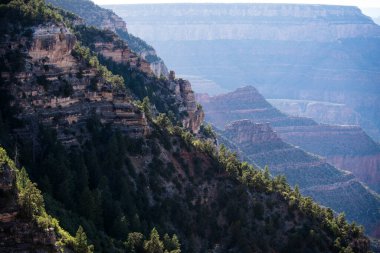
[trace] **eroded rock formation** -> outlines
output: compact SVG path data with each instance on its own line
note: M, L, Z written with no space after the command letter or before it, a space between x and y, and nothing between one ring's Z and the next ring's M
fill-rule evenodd
M380 141L380 114L376 108L380 108L379 72L380 46L379 48L380 27L356 7L344 6L276 4L179 4L177 5L160 5L153 8L147 5L109 6L118 14L128 21L130 30L151 43L170 66L176 69L179 75L192 77L191 81L195 87L205 86L204 79L213 84L208 92L213 95L250 84L258 88L265 98L318 101L308 108L309 112L324 119L323 123L342 124L342 120L349 124L358 124L376 141ZM336 111L331 105L344 105L344 115ZM330 106L320 106L328 102Z
M72 51L76 40L74 35L67 31L65 27L58 27L54 25L35 27L30 49L25 52L29 58L24 72L14 74L20 84L12 86L10 91L16 99L17 106L21 108L19 118L29 123L26 128L16 129L18 135L25 137L36 134L38 121L57 130L58 139L67 145L77 145L79 141L77 137L86 129L86 121L92 117L98 117L102 123L113 123L112 126L132 136L143 136L149 131L145 115L133 105L131 97L121 89L115 89L112 84L99 77L98 70L90 67L73 56ZM6 72L2 75L5 81L11 81L11 74ZM11 45L18 42L9 41L2 46Z
M288 143L298 146L306 151L319 155L327 159L327 161L338 168L350 171L357 177L369 186L375 191L379 191L379 161L380 149L379 145L370 138L359 126L341 125L334 125L320 124L309 118L289 116L281 112L268 103L260 93L254 87L244 87L233 92L212 97L202 96L198 96L198 101L203 104L207 117L206 119L221 129L231 121L245 119L249 119L259 123L269 122L281 138Z
M107 9L102 8L87 0L75 1L75 3L68 1L52 0L48 0L49 3L74 13L83 19L86 24L97 27L97 28L111 31L117 33L120 37L128 42L129 48L133 51L140 57L149 63L149 68L157 77L166 76L168 75L168 70L163 60L158 57L156 51L150 46L140 39L128 33L126 22L112 11Z
M380 203L380 198L367 190L363 184L359 181L350 173L337 169L319 157L306 152L298 148L285 143L272 129L269 124L255 123L249 120L234 121L226 127L222 134L226 139L221 139L222 142L231 142L236 145L238 149L246 159L262 167L268 165L273 175L285 175L290 184L295 185L299 185L302 192L311 197L322 205L330 207L337 212L344 212L350 220L354 220L364 225L369 233L378 237L377 230L380 225L380 215L379 211Z

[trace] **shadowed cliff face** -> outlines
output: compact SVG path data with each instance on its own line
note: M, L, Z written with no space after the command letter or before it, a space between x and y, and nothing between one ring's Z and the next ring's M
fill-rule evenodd
M291 117L282 113L268 103L254 87L244 87L233 92L216 96L198 95L197 99L202 104L206 114L206 120L221 129L225 129L222 134L226 139L227 144L231 144L244 158L262 167L268 165L273 175L285 174L291 184L298 184L304 192L324 205L332 207L336 210L343 211L353 220L359 219L371 231L375 233L375 228L367 219L366 208L370 206L377 206L377 197L363 187L361 183L351 175L336 169L339 168L351 171L360 180L373 186L377 177L376 160L373 156L379 153L377 144L357 126L339 126L321 125L311 119L299 117ZM380 215L374 208L370 219L378 220ZM303 150L327 157L327 162L332 162L331 165L319 157L307 153ZM355 203L357 201L363 204L364 209L358 210ZM346 195L336 194L339 191L352 193ZM345 162L351 166L342 166ZM359 198L353 202L352 198ZM298 146L294 147L288 143Z
M368 17L355 7L312 5L259 4L234 4L228 5L208 4L194 5L162 5L152 8L146 5L108 6L128 21L129 29L155 46L170 67L176 69L179 75L191 76L194 87L213 84L217 87L208 90L211 95L250 84L258 88L266 98L309 100L345 104L347 113L353 111L357 113L356 120L373 139L380 140L380 116L378 111L374 109L380 106L379 88L380 70L378 63L380 58L380 28ZM334 124L340 123L339 118L330 116L329 123ZM322 107L320 114L327 114L329 108ZM341 117L348 118L347 114Z
M231 93L210 97L206 95L198 95L198 101L203 104L207 117L205 119L221 129L231 122L236 120L249 119L261 123L269 122L274 128L282 139L289 143L300 147L306 151L325 157L330 163L338 168L351 171L354 175L367 184L374 190L378 192L379 188L379 161L380 149L379 145L375 142L358 126L344 126L319 124L311 119L286 115L279 111L267 102L260 94L257 90L252 87L245 87L237 90Z
M283 141L272 129L269 124L255 123L249 120L243 120L239 121L235 121L228 125L222 133L222 137L220 141L228 145L231 141L246 159L262 167L268 165L273 175L285 175L290 184L295 185L299 185L302 192L311 197L322 205L330 207L337 212L344 212L350 220L354 220L365 226L367 231L373 235L378 237L377 229L380 224L380 215L379 211L380 203L380 199L365 188L361 182L354 178L353 174L339 170L320 158L288 144Z
M99 70L93 67L89 67L87 63L78 58L73 56L74 45L77 38L63 26L50 24L33 28L33 34L30 40L31 47L27 50L25 38L14 40L4 41L3 47L15 45L24 46L27 59L24 71L16 73L2 72L5 83L17 80L20 85L11 86L9 91L15 98L15 104L21 109L18 118L28 123L26 126L16 130L19 136L28 138L38 133L38 121L46 126L53 127L57 130L58 138L63 143L70 146L79 144L78 135L83 133L87 120L92 117L98 117L104 123L113 122L115 128L137 137L142 136L148 132L148 126L144 114L132 103L132 99L123 89L115 89L105 78L100 77ZM82 142L86 139L81 136ZM25 45L21 44L23 40Z

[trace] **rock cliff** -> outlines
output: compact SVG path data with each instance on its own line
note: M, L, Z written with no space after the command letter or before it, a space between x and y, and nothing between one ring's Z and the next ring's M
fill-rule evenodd
M198 102L202 104L206 112L206 120L210 122L222 130L226 125L232 121L246 119L250 119L263 123L270 122L276 126L312 126L318 124L310 118L294 117L289 116L281 112L266 101L264 97L257 91L257 89L251 86L245 86L247 87L239 88L233 92L218 95L211 97L205 94L196 95Z
M335 125L360 125L360 114L358 113L348 106L344 104L323 102L319 101L297 100L275 99L268 99L268 102L281 111L289 115L296 116L312 118L313 119L320 123Z
M25 71L19 73L1 72L5 82L13 82L15 77L21 84L17 86L11 86L10 92L16 99L16 105L22 109L18 118L32 124L16 130L21 137L27 137L36 133L37 129L30 126L40 121L45 125L56 129L59 140L68 145L79 145L78 136L86 125L87 120L92 117L99 117L102 123L113 123L114 127L124 132L137 136L142 136L149 131L145 115L132 103L132 99L125 91L113 88L112 84L103 78L99 77L99 70L88 66L79 59L73 56L73 49L77 38L63 26L51 24L34 27L31 42L31 47L28 49L26 44L18 44L22 39L15 41L9 40L2 44L3 49L14 44L22 46L28 59L25 64Z
M75 1L67 0L63 1L51 0L46 1L54 5L74 13L83 19L87 25L95 26L100 29L113 31L128 42L129 47L143 59L149 62L151 71L158 77L163 76L168 76L168 70L163 61L163 60L158 57L155 50L145 42L134 36L128 33L126 22L112 11L100 7L88 0Z
M375 108L380 108L379 97L380 68L378 64L380 57L380 27L355 7L319 5L259 4L199 4L171 5L154 6L142 5L109 6L118 14L129 22L129 29L152 44L169 65L176 69L179 75L193 76L194 87L201 86L200 80L207 80L217 87L207 91L213 95L247 85L253 85L259 89L266 98L317 101L319 105L327 103L346 105L343 112L331 114L331 106L312 106L308 110L319 110L311 113L320 115L331 124L341 124L342 119L357 123L376 141L380 141L380 114Z
M343 38L362 37L368 37L379 34L380 30L369 17L364 16L359 8L340 6L273 4L229 4L225 5L211 4L184 4L180 5L160 5L152 7L148 5L126 6L106 6L112 9L123 18L129 21L130 30L134 33L148 41L167 41L171 40L178 41L205 40L269 40L292 41L332 41ZM151 26L156 22L161 22L159 27ZM312 32L318 29L318 33ZM214 23L209 22L214 19Z
M281 112L268 103L254 87L245 87L229 93L212 97L202 96L198 96L198 100L203 105L207 115L206 120L214 124L221 129L231 121L245 119L250 119L256 122L264 123L269 122L283 140L293 145L298 146L306 151L319 155L327 159L327 161L338 168L350 171L357 177L373 189L378 192L378 176L379 172L378 163L378 157L380 153L379 145L375 142L358 126L318 124L313 119L294 116L289 116Z
M302 126L290 127L276 127L276 129L284 140L288 142L301 147L305 150L322 156L326 158L328 162L339 168L351 171L357 177L364 182L374 190L379 192L379 182L380 169L379 164L380 150L380 146L376 143L358 126L342 126L319 125L315 126L310 126L306 127Z
M202 108L196 104L189 83L170 74L170 79L155 77L128 63L115 61L124 48L119 51L109 46L103 55L101 49L110 45L96 46L98 38L87 39L91 30L101 37L109 39L108 33L91 28L72 26L77 42L73 47L64 41L73 36L64 29L63 20L69 25L72 15L45 5L43 0L11 0L0 7L1 31L0 63L4 78L0 79L0 141L30 173L46 197L47 210L59 218L63 226L73 232L78 228L75 239L60 228L57 221L46 213L41 193L28 177L26 170L17 170L16 177L18 195L23 217L30 217L42 228L54 227L60 241L78 252L93 252L93 247L87 245L86 231L97 252L134 252L150 245L158 245L159 251L192 252L287 252L291 251L334 252L346 251L364 253L369 250L369 239L365 237L361 228L346 222L343 216L335 217L331 209L322 208L290 187L281 176L273 180L267 173L240 161L230 151L216 148L210 129L205 127L199 135L192 134L189 130L181 127L181 121L188 119L190 112L198 112L198 117L202 118ZM129 131L135 119L144 119L145 112L147 117L139 129L149 126L149 133ZM47 47L36 34L37 25L48 33ZM61 59L65 64L59 65L48 58L55 52L59 52L52 59ZM5 151L0 148L0 164L4 164L4 155ZM40 245L31 251L44 252L44 245ZM74 143L66 142L61 137L73 137ZM114 74L110 70L123 74L123 78ZM12 209L12 202L7 202L6 208ZM0 242L10 234L1 234ZM17 249L13 244L7 252ZM55 27L59 27L58 42ZM145 98L134 102L132 98ZM10 217L1 216L4 221ZM9 186L10 178L4 185ZM205 140L207 132L210 139Z
M298 185L303 193L311 197L322 205L330 207L337 212L344 212L350 220L354 220L364 225L368 233L378 237L377 230L380 225L380 215L379 211L380 203L380 198L376 195L366 189L366 187L351 174L347 172L339 170L320 158L288 144L283 141L272 129L269 124L255 123L249 120L242 120L233 122L226 126L225 130L221 133L223 137L237 146L244 157L263 168L264 166L268 165L273 176L284 174L291 185ZM220 139L221 143L226 139Z

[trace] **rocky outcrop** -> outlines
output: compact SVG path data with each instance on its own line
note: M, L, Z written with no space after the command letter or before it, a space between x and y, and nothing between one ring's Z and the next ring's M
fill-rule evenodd
M174 71L170 71L171 74L169 80L170 84L170 88L174 93L176 98L183 105L179 109L180 114L187 114L188 116L184 118L182 122L183 126L191 130L192 132L197 133L199 132L201 124L204 122L205 115L201 107L198 106L195 99L195 95L192 89L189 81L181 79L176 79Z
M328 162L339 168L347 170L351 172L362 181L375 191L380 192L379 186L380 178L380 146L376 143L358 126L342 126L320 125L304 127L303 126L291 127L275 127L279 134L285 141L301 147L307 151L320 155L326 158Z
M288 144L283 141L272 129L269 124L255 123L249 120L242 120L233 122L225 127L225 131L222 132L222 136L237 146L245 158L261 167L268 165L273 176L285 175L289 183L293 185L297 184L305 195L311 196L316 201L325 206L330 207L337 212L344 212L350 220L356 221L364 225L369 233L378 236L376 230L380 224L380 198L371 192L359 181L350 173L337 169L320 158ZM220 139L221 143L225 142L225 139Z
M32 47L26 52L30 60L27 61L25 72L17 73L16 77L22 83L18 86L11 86L11 92L16 99L16 103L21 109L18 118L28 123L27 127L15 130L20 137L29 137L36 134L37 128L32 126L40 122L57 130L58 139L67 145L78 145L79 141L78 137L86 128L86 122L92 117L98 117L102 123L113 123L113 127L133 137L144 136L150 131L144 114L132 104L132 99L121 89L115 89L112 84L99 77L98 70L90 67L73 56L72 52L76 38L63 27L58 27L54 25L36 27L32 39ZM3 75L8 77L4 81L11 81L11 75ZM17 42L9 41L9 45ZM81 141L86 140L81 137Z
M87 0L75 1L48 0L47 2L74 13L83 19L87 25L94 26L100 29L108 30L118 34L123 39L128 43L130 49L149 64L150 70L158 77L162 76L167 77L168 73L168 70L163 60L158 57L156 51L150 46L140 39L128 33L126 22L112 11L96 5L92 2Z
M116 73L124 77L126 82L127 87L139 94L138 98L142 100L146 96L151 99L155 107L160 109L159 112L164 113L168 113L168 111L176 112L178 119L185 128L192 130L193 132L197 134L204 119L204 114L201 107L197 106L194 93L189 81L181 79L177 79L173 70L168 78L157 78L152 71L148 62L138 56L130 50L126 43L113 33L108 31L101 31L94 29L90 29L82 27L77 27L82 37L87 38L85 45L91 48L103 58L102 62ZM135 86L146 86L145 90L142 94L141 87ZM170 106L170 101L176 104ZM91 38L90 42L88 38Z
M259 123L263 123L270 122L271 126L276 130L278 135L286 142L299 147L306 151L319 155L327 159L327 161L336 167L341 169L348 170L374 190L379 192L378 162L377 158L380 154L380 146L375 142L358 126L340 125L333 125L319 124L309 118L289 116L277 110L262 97L257 90L252 87L244 87L233 92L211 97L202 95L198 97L199 102L203 104L207 117L205 119L221 129L226 125L234 120L249 119Z
M239 144L248 143L252 142L253 143L278 142L281 142L281 140L274 131L270 127L269 123L265 124L261 124L255 123L249 120L243 120L237 121L231 124L226 126L225 131L229 132L234 134L233 142Z
M71 50L74 46L76 42L76 37L68 31L66 27L62 26L58 26L54 24L47 26L39 26L34 28L33 38L33 42L29 52L30 57L41 60L43 59L49 63L46 65L51 64L59 68L67 71L73 63L73 60L70 54Z
M310 118L294 117L290 117L281 112L266 101L264 97L257 91L257 89L251 86L245 86L247 87L239 88L233 92L232 92L211 97L205 94L197 95L197 100L203 106L206 113L206 120L210 122L218 128L222 129L231 122L237 120L250 119L262 123L271 122L272 125L281 126L295 125L300 126L317 125L317 123Z
M108 58L117 63L125 64L129 64L131 67L136 68L152 76L154 73L149 63L134 53L125 45L117 45L113 42L105 43L107 42L95 42L95 50L106 58ZM122 44L122 42L119 43Z
M367 221L363 210L358 211L352 199L347 199L347 206L340 204L341 198L332 195L327 203L328 193L321 193L324 188L328 192L333 188L341 190L345 187L349 188L353 185L363 189L346 189L347 192L355 191L354 196L361 198L358 192L363 193L366 197L360 201L375 200L378 198L359 183L358 178L372 187L377 176L368 180L369 175L377 175L377 170L364 169L364 165L368 168L374 168L375 162L369 162L359 158L377 154L377 144L358 126L335 126L318 124L311 119L306 118L289 116L281 112L268 103L254 87L244 87L233 92L212 97L204 95L197 96L198 101L202 104L206 114L206 120L221 129L226 129L221 133L225 140L220 139L221 143L230 142L227 146L233 148L245 159L261 167L268 165L273 175L285 174L291 184L298 184L305 193L314 197L317 201L338 211L344 211L353 221L359 217L361 222L365 223L367 228L376 234L376 228L372 223ZM343 166L343 161L352 162L354 156L358 156L357 161L362 161L363 165L358 167L352 163L357 169L353 169L349 166ZM326 159L305 152L305 150L328 158ZM348 174L338 169L350 170L354 174ZM380 214L373 213L373 219L378 219ZM357 176L354 184L348 182ZM316 190L311 194L312 189ZM377 220L374 224L379 224Z

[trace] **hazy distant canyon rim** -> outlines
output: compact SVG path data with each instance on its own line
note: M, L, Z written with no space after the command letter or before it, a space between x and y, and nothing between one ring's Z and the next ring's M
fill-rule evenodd
M144 5L127 5L107 6L127 21L129 31L139 36L152 44L170 69L175 69L178 76L187 77L192 83L195 91L199 93L220 94L248 85L253 85L267 98L293 100L291 109L284 110L302 116L313 117L319 122L333 124L351 124L360 125L373 138L380 141L380 112L375 109L380 107L380 27L357 7L316 5L272 4L163 4L154 6ZM298 100L314 101L318 104L308 104L306 109L302 109L306 104ZM283 107L288 107L289 103L282 103ZM332 106L338 104L343 107Z

